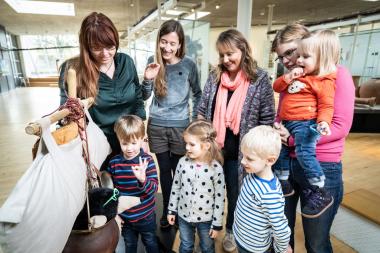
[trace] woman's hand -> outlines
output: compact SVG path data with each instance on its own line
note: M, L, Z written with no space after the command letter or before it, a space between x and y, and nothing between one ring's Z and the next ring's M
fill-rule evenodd
M275 122L273 128L277 131L275 132L279 133L281 138L282 144L287 145L288 145L288 139L290 135L289 131L284 127L281 123Z
M143 184L145 182L146 178L146 171L148 164L147 158L142 160L140 156L139 158L139 166L132 166L132 170L134 174L139 181L139 182Z
M144 80L150 80L154 79L157 75L159 71L160 67L160 65L156 63L150 63L152 64L148 64L144 72Z
M290 245L288 245L286 253L293 253L293 251Z
M175 223L176 216L174 215L169 214L168 216L167 214L167 219L169 224L172 225L176 224Z

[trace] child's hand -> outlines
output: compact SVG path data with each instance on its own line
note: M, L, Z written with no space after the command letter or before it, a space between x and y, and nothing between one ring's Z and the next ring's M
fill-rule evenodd
M292 253L293 251L290 245L288 245L286 252L287 253Z
M327 122L322 121L320 122L319 122L317 126L317 130L319 131L321 135L331 135L331 131L329 126Z
M210 238L214 239L218 236L219 232L219 231L211 229L210 228L209 234Z
M303 68L297 67L293 69L288 73L284 75L284 79L286 83L290 84L293 80L303 76L305 75L304 72Z
M154 79L157 75L159 71L160 67L160 65L156 63L151 63L145 68L144 75L144 80L150 80Z
M167 219L169 224L172 225L176 224L175 223L175 219L176 219L175 215L169 215L171 214L167 215Z
M140 156L139 158L139 166L132 166L132 170L137 179L142 183L144 183L146 179L146 171L148 164L148 162L146 158L142 160Z
M119 228L119 231L121 235L122 227L124 222L120 216L118 215L116 215L115 220Z

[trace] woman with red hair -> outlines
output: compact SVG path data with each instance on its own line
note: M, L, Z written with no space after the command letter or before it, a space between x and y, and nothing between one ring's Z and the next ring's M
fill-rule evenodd
M67 98L66 93L67 88L66 81L68 68L73 68L77 74L77 95L80 99L91 97L95 97L95 103L89 110L92 117L95 122L102 130L106 136L114 154L120 153L120 146L115 133L113 132L114 123L121 115L128 114L136 115L144 120L146 116L142 94L135 66L131 57L123 53L118 53L119 45L119 37L116 28L110 19L102 13L93 12L84 19L82 23L79 35L80 55L67 61L61 66L61 70L59 84L60 88L61 104L65 102Z

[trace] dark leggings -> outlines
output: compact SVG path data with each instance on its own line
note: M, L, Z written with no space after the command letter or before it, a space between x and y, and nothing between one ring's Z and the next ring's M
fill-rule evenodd
M158 153L156 155L157 159L160 173L160 180L162 192L163 200L163 215L167 216L167 209L169 202L171 189L175 171L180 158L182 157L181 155L177 155L167 151L168 152Z

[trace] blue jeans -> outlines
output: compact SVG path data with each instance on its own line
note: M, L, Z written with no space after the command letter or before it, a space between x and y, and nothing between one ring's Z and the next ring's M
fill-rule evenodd
M305 246L308 253L331 253L333 252L330 240L330 229L333 221L343 197L342 165L341 161L337 163L331 162L320 162L320 164L326 177L325 182L325 189L334 197L334 204L329 208L319 217L310 219L311 218L302 217L302 221L305 238ZM296 209L299 198L302 206L305 204L305 199L302 193L302 191L308 187L305 174L303 169L295 157L290 159L290 174L289 181L293 186L295 191L294 195L285 198L285 213L287 217L291 231L291 237L290 244L294 250L294 229L296 221Z
M209 234L211 227L211 222L202 222L190 223L186 221L178 216L179 227L180 233L180 242L179 253L191 253L193 252L195 236L195 230L196 228L200 241L200 246L203 253L214 253L215 251L214 243L214 239L210 238Z
M145 247L147 253L159 253L159 249L156 234L156 223L155 212L143 219L133 223L125 221L123 225L122 231L122 235L124 239L126 253L136 253L137 251L138 236L141 235L141 239Z
M316 144L320 137L319 133L316 129L316 120L305 120L303 121L283 121L284 126L287 128L290 133L294 138L295 144L295 152L298 160L305 172L305 176L310 184L314 184L323 180L324 176L322 168L319 162L316 158ZM281 153L278 160L273 167L276 174L281 180L288 178L290 169L290 149L287 145L282 145Z
M234 213L239 193L239 173L238 160L225 160L224 163L223 167L225 179L227 198L228 201L227 206L227 213L226 228L227 232L233 233L232 232L232 228L234 220Z

